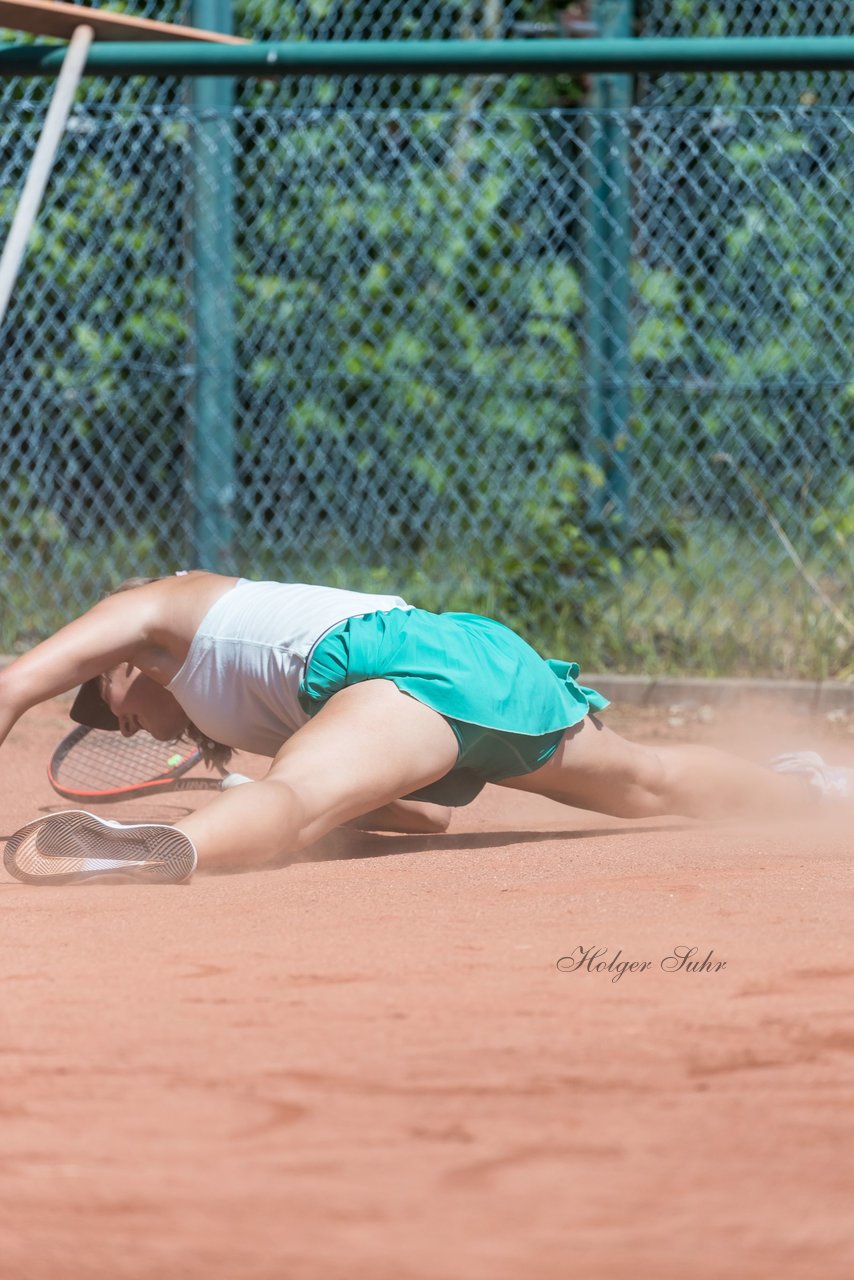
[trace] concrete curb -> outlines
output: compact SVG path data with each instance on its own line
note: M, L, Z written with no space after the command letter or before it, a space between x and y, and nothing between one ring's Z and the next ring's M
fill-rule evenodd
M706 705L719 707L745 701L765 701L780 711L795 710L812 714L825 714L836 710L854 712L854 684L840 681L813 681L746 678L660 677L581 673L580 682L596 689L617 704L644 706Z

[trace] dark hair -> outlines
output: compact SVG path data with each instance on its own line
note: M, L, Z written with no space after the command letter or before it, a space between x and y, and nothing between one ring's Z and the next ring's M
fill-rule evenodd
M178 740L188 740L197 746L207 767L223 772L233 756L233 748L215 741L206 735L189 720L186 729ZM104 595L105 599L111 596L156 582L165 580L174 575L163 575L158 577L132 577L124 580Z

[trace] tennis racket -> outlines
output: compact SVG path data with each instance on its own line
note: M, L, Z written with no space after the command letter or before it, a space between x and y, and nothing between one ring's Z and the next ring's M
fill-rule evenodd
M201 752L190 744L158 741L142 730L127 739L114 732L79 726L69 733L56 748L48 766L49 781L56 792L65 798L89 804L105 803L175 791L202 790L220 790L230 777L236 779L240 775L186 777L187 772L202 762Z

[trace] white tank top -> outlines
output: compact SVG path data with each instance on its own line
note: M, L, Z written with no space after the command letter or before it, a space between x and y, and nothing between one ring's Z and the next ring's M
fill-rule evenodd
M399 597L368 594L311 585L240 580L209 609L193 639L185 661L167 687L197 727L210 738L225 745L273 757L285 741L309 718L298 703L298 688L312 646L332 627L345 619L377 611L412 608Z

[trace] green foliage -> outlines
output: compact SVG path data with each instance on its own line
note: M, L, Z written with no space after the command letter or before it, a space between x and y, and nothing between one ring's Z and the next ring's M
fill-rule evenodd
M420 603L493 611L532 637L583 639L586 661L683 667L736 664L738 587L712 629L699 624L722 593L722 572L701 569L701 549L726 543L725 513L769 527L770 509L796 542L850 567L852 434L851 327L847 271L854 221L849 192L850 122L817 107L741 112L742 79L720 77L718 111L685 114L638 154L632 293L630 438L619 441L630 473L629 510L616 510L585 419L583 133L571 113L582 92L578 81L519 76L501 90L483 76L462 82L438 77L386 86L397 107L366 107L356 81L243 85L235 124L238 523L235 568L295 573L304 545L314 549L300 571L352 585L401 588ZM193 156L200 135L177 86L166 109L136 112L114 106L114 88L98 81L63 152L61 188L47 206L34 242L10 367L28 351L18 409L0 427L7 464L3 540L7 557L30 564L59 548L74 589L99 591L105 561L128 572L186 558L186 544L163 531L182 522L192 436L195 303L190 232ZM236 25L263 38L322 24L345 37L359 10L332 0L242 0ZM86 476L86 486L62 507L32 480L35 449ZM724 8L683 4L698 34L721 34ZM775 642L769 620L765 649L798 674L810 640L796 657ZM18 192L11 161L0 194L0 215L8 219ZM701 581L692 621L671 600L690 594L689 581ZM727 544L728 565L743 567L750 547ZM668 477L666 494L643 486L649 475ZM45 97L42 85L23 111L38 116ZM470 19L470 6L448 6L457 25ZM531 5L526 17L547 18L548 6ZM803 618L822 617L808 601Z

